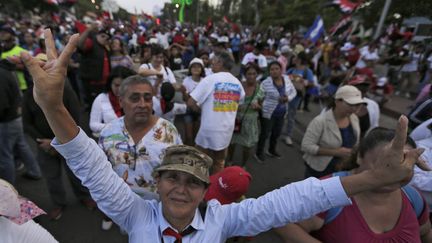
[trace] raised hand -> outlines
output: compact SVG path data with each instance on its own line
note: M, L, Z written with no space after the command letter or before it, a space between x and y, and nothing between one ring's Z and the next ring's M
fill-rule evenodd
M74 34L71 38L59 57L57 54L53 37L50 30L44 30L47 59L46 63L41 62L35 58L31 57L28 53L21 53L20 59L25 65L33 78L34 85L33 90L34 99L43 111L48 122L59 143L66 143L76 137L79 132L77 125L63 104L63 96L64 84L66 77L68 64L71 56L76 48L78 40L78 34ZM13 62L20 61L17 57Z
M404 145L405 145L407 136L408 120L405 116L401 116L398 123L395 136L391 143L385 146L381 153L379 155L372 171L378 180L379 179L385 184L398 183L404 183L408 180L409 181L413 174L413 168L415 164L424 170L430 170L423 160L418 158L425 149L412 149L404 152Z
M33 92L35 101L43 110L49 107L63 106L63 92L67 69L70 58L76 48L78 40L78 34L74 34L70 39L68 43L60 55L60 56L57 55L57 51L55 47L55 43L51 31L45 28L44 32L47 58L47 62L43 65L36 59L32 57L26 52L22 52L20 57L33 78L34 85Z

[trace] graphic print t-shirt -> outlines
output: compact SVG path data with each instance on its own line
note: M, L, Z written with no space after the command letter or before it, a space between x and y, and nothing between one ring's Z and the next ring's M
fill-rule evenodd
M226 148L230 141L234 127L235 119L239 103L243 101L245 94L244 90L239 80L230 73L226 72L218 72L203 79L192 92L191 96L201 108L201 125L195 141L198 145L215 150L220 150Z

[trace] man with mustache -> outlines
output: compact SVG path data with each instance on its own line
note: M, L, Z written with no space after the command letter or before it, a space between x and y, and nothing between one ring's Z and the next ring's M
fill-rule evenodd
M76 46L78 36L74 35L59 57L57 57L51 32L46 29L48 63L41 65L25 52L21 57L34 79L35 86L34 90L35 100L43 111L56 137L52 144L67 160L69 166L88 188L102 210L122 227L128 231L130 242L224 242L227 238L238 235L253 235L284 224L301 220L330 208L350 204L349 196L365 191L396 183L404 183L411 177L414 163L427 167L417 159L424 150L419 149L403 150L406 138L407 126L407 117L400 117L395 137L391 143L382 150L377 159L384 162L359 174L340 178L336 177L321 181L315 178L311 178L282 187L256 199L248 199L236 204L221 205L215 200L211 200L206 207L199 207L209 185L209 169L212 163L210 158L192 147L176 145L166 149L162 164L154 170L156 185L161 201L151 200L144 200L134 193L112 170L105 155L97 146L75 123L62 102L62 94L68 61ZM151 91L147 84L128 91L130 102L140 102L151 101L147 94ZM145 117L143 112L140 119Z

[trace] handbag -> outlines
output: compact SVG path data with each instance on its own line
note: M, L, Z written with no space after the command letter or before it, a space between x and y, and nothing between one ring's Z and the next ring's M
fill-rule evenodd
M244 118L254 98L255 97L257 88L255 88L253 95L244 112L240 120L237 116L235 119L234 129L233 132L235 133L239 133L241 132L242 124Z

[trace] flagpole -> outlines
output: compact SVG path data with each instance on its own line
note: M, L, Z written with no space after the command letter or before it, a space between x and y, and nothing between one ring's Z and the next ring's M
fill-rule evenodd
M375 41L379 36L381 33L382 28L386 17L388 13L388 11L390 7L392 0L386 0L382 13L380 17L379 23L374 36Z
M201 1L197 0L196 3L197 1L197 8L196 12L197 10L196 19L196 24L198 27L199 23L199 9L200 11L199 2Z

